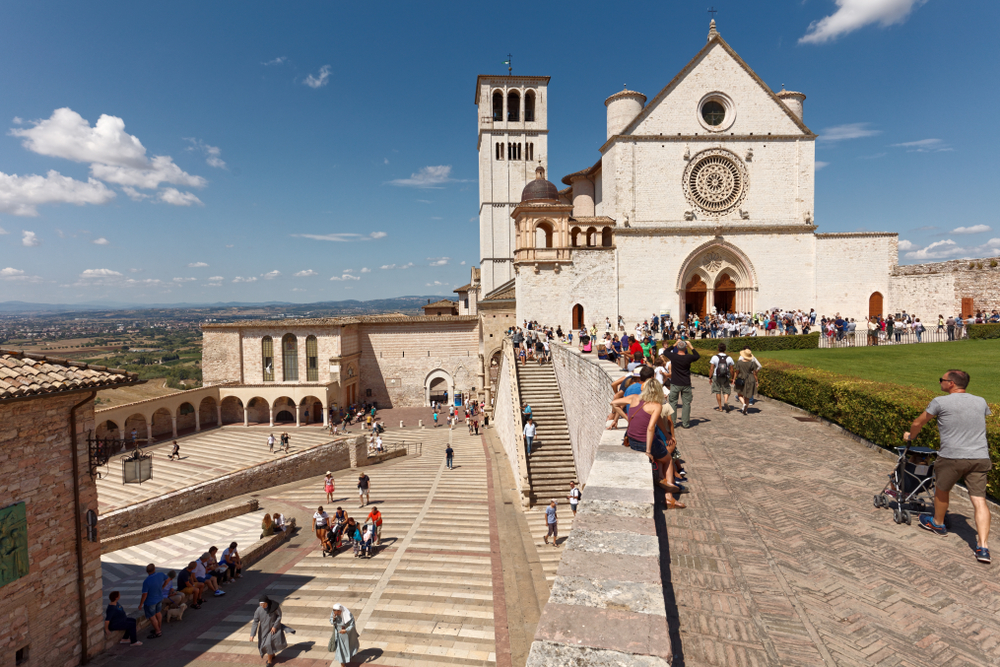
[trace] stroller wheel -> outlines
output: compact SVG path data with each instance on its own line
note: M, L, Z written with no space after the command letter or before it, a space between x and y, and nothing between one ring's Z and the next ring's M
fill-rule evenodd
M882 506L881 501L881 495L877 493L874 497L873 502L875 508L879 508Z
M912 515L908 510L903 510L902 512L903 518L906 524L907 525L911 525L911 521Z
M903 521L902 511L898 507L893 510L893 519L896 524L900 524L904 522Z

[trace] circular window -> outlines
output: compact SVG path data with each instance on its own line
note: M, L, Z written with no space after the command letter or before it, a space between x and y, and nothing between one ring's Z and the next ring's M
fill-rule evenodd
M736 109L731 99L726 95L720 92L713 92L704 96L699 103L697 113L698 122L707 130L711 132L721 132L729 129L734 123L736 116Z
M714 100L710 100L703 105L701 111L702 117L708 125L715 127L721 125L725 118L725 108L718 102Z
M710 214L721 215L733 210L742 202L746 194L748 181L745 167L735 155L725 149L710 149L694 156L685 172L683 185L687 198L700 209Z

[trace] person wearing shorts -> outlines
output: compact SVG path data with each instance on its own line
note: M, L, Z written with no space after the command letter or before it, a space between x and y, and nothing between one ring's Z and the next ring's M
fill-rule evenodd
M937 418L941 445L935 465L935 491L934 514L920 514L919 519L920 526L938 535L948 534L945 522L952 486L964 479L973 507L977 533L976 560L987 564L991 562L988 544L991 514L985 498L987 477L992 465L989 455L986 432L986 417L993 414L984 398L967 393L970 376L962 370L948 370L939 380L941 388L948 395L936 397L912 424L910 430L903 435L906 441L915 440L922 427L933 419Z
M548 538L552 536L552 546L557 547L557 539L558 535L557 522L557 500L552 499L549 505L546 509L546 520L548 532L544 539L545 544L548 544Z
M156 572L155 564L150 563L146 568L147 576L142 585L142 593L139 605L143 610L145 616L150 622L152 629L147 638L157 638L161 636L162 602L163 598L162 589L167 578L166 574Z
M370 487L370 479L366 474L362 473L359 476L358 484L360 507L367 505L370 501L369 497Z

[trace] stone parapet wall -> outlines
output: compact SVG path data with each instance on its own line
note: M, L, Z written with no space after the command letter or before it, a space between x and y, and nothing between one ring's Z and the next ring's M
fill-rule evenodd
M909 313L925 319L925 323L940 314L946 317L959 314L964 299L971 299L973 310L990 312L995 309L1000 309L1000 257L977 259L965 259L897 267L890 278L892 293L891 312L899 312L904 309Z
M259 510L259 500L252 499L191 516L184 516L169 520L135 531L101 540L101 552L104 554L144 543L238 516Z
M528 507L530 490L527 472L527 464L524 454L525 450L521 420L521 407L513 348L509 340L503 342L503 353L497 386L497 393L493 407L492 421L498 437L505 450L523 506Z
M613 397L612 381L625 374L616 364L598 359L596 353L583 354L571 346L556 344L551 345L554 369L565 411L578 479L581 484L587 484L589 475L596 456L597 448L605 431L607 417L610 411L609 404ZM617 435L620 443L622 431L614 431Z
M660 561L661 555L654 520L654 496L650 466L645 455L620 446L620 432L602 430L572 530L565 544L548 602L544 607L525 667L577 666L668 667L673 657L667 622Z
M365 435L345 438L292 455L246 468L212 480L165 494L159 497L121 508L100 516L98 523L99 535L111 538L142 529L203 507L255 491L293 482L312 476L322 476L326 470L335 471L352 467L351 447L365 446Z

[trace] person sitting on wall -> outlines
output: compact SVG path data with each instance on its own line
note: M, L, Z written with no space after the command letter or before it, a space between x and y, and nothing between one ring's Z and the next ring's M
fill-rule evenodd
M110 638L110 634L115 631L123 630L125 634L119 643L134 646L141 646L142 642L137 639L137 620L129 617L120 603L120 592L112 591L109 596L109 604L106 610L104 629L106 638Z
M201 604L202 594L205 588L205 584L198 582L194 574L197 562L191 561L186 568L182 569L178 575L177 582L177 587L179 591L191 597L192 603L191 609L201 609Z

